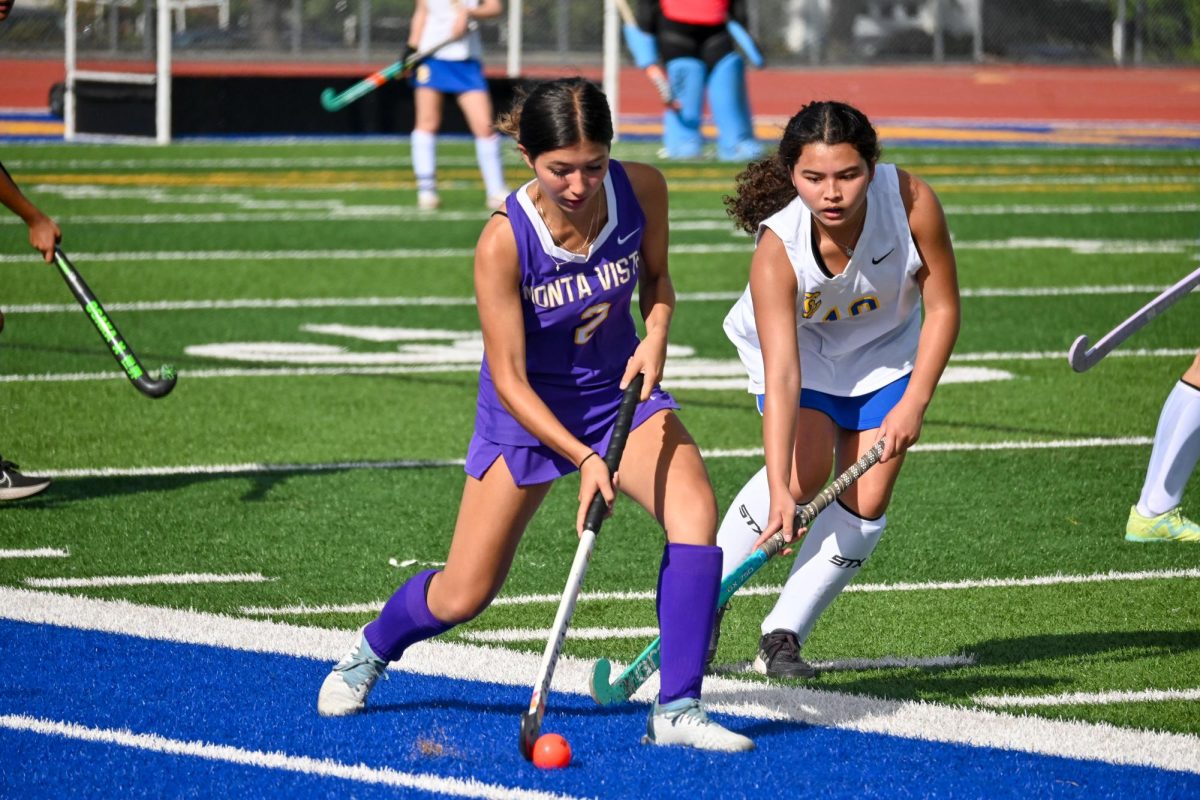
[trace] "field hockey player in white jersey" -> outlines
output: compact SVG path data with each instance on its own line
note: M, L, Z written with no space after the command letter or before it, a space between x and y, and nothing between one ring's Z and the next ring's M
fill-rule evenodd
M1134 542L1158 542L1169 541L1200 542L1200 525L1183 515L1181 506L1185 488L1200 459L1200 350L1191 365L1175 384L1164 403L1156 429L1146 475L1138 501L1130 510L1124 539Z
M790 119L775 154L750 164L738 177L736 193L725 202L738 227L757 235L748 287L723 323L749 374L749 388L763 417L764 467L739 491L718 532L725 575L777 530L792 544L803 531L792 530L796 505L813 499L833 471L842 472L882 438L886 444L879 464L815 519L802 540L779 600L764 620L754 668L772 677L811 678L817 673L799 654L817 619L867 561L886 527L886 510L907 449L919 439L924 416L954 346L960 326L960 302L953 249L941 204L925 181L891 164L880 163L877 134L863 112L841 102L812 102ZM711 665L719 634L719 613L709 654Z
M426 210L436 209L440 204L436 175L436 142L442 119L444 95L454 95L474 138L477 162L484 182L487 208L494 209L504 201L509 192L503 174L500 138L493 128L493 108L482 66L482 43L475 21L499 17L503 12L502 0L417 0L403 62L420 53L429 53L428 57L420 60L410 74L409 81L414 90L415 120L411 138L413 167L417 183L419 207Z

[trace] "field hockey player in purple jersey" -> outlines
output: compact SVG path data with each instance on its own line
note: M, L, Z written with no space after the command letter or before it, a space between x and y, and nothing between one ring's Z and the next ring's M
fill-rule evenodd
M329 716L359 712L379 675L411 645L480 615L502 587L524 529L558 477L580 472L577 531L596 492L612 505L617 487L653 515L667 533L658 582L657 607L662 639L662 687L648 719L645 742L728 751L752 749L753 741L710 720L700 700L706 648L713 621L721 569L721 551L715 546L716 502L699 449L673 410L678 404L660 387L675 296L667 265L668 225L667 186L663 175L649 165L611 161L612 121L606 98L592 83L575 77L538 84L500 122L500 130L514 137L535 178L513 193L487 223L475 249L475 291L486 352L480 373L475 429L466 458L467 477L445 569L417 573L388 600L378 618L365 626L321 686L317 710ZM603 462L624 388L640 372L644 385L617 481ZM639 341L630 309L635 285L647 335Z

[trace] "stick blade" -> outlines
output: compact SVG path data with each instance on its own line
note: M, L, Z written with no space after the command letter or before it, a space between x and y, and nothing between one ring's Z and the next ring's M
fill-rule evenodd
M590 693L595 702L602 706L616 705L625 699L619 691L619 687L613 687L610 680L611 672L611 662L607 659L601 658L594 664L590 680Z
M156 380L146 375L140 376L134 383L135 387L145 395L153 399L162 398L169 394L175 386L177 381L177 373L171 365L163 365L160 371L160 378Z
M541 721L537 713L531 711L524 714L521 721L519 745L522 756L528 761L532 761L534 746L539 734Z
M334 111L339 109L340 107L337 101L337 95L333 88L325 88L320 95L320 102L323 108L327 111Z
M1074 342L1070 348L1068 354L1068 361L1073 369L1077 372L1081 373L1087 371L1093 364L1089 358L1087 352L1089 345L1089 340L1087 335L1081 335Z

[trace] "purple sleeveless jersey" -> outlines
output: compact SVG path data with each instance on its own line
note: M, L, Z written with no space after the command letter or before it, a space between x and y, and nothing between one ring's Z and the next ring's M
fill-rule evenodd
M526 369L531 385L564 426L583 441L594 441L612 425L621 399L620 378L639 341L631 312L631 302L641 263L640 249L645 218L622 164L611 159L603 187L607 197L608 221L585 256L557 247L523 186L507 198L506 209L515 236L521 270L520 279L526 341ZM498 444L531 447L541 443L501 406L485 356L481 367L475 427L476 435ZM676 407L665 393L657 392L670 403L660 407Z

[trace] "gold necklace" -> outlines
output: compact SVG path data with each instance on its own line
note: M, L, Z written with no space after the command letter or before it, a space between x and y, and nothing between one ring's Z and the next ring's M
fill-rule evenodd
M852 259L855 247L844 245L837 241L827 227L822 225L831 242L846 254L848 259ZM858 228L852 238L856 244L865 226L865 221L867 210L864 204L862 217Z
M535 207L543 221L554 245L562 250L580 255L586 255L597 234L596 229L600 212L600 201L598 197L594 200L595 207L584 243L578 250L572 250L559 241L555 235L541 205L542 192L539 184L536 189ZM560 262L555 260L556 269L560 268L566 261Z

